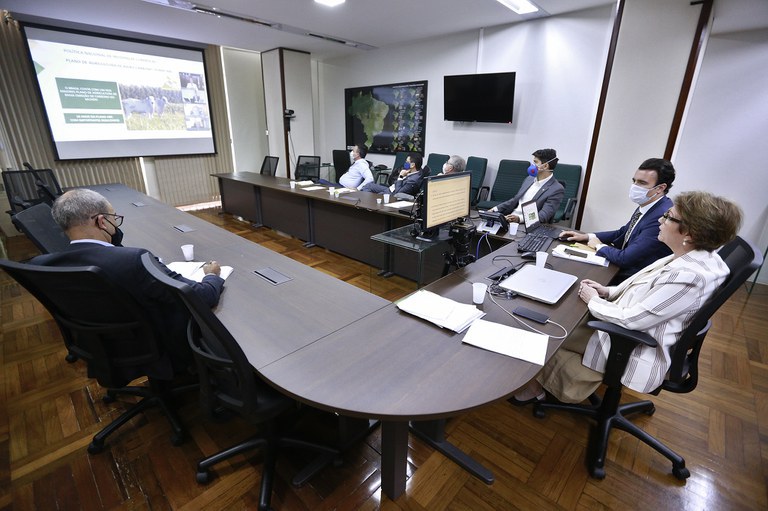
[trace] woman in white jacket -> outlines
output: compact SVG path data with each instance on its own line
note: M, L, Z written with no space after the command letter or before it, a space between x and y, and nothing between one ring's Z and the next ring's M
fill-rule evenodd
M648 266L617 286L607 287L591 280L582 280L578 293L595 318L617 324L628 329L646 332L657 340L658 347L639 346L634 350L621 382L633 390L646 393L658 387L664 378L670 364L670 347L675 344L697 310L725 280L730 270L714 250L734 239L741 225L742 213L738 206L726 199L703 192L685 192L675 198L673 207L659 219L660 227L659 240L669 246L673 253ZM514 404L525 404L545 398L544 389L562 402L582 402L600 386L610 346L609 335L582 325L576 328L535 379L511 400Z

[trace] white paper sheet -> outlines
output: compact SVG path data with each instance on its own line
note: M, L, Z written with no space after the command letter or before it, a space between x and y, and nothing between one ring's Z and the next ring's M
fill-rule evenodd
M464 337L463 342L485 349L543 366L545 361L548 342L548 336L484 320L479 319L474 321Z
M204 262L193 262L172 262L168 264L168 268L188 279L201 283L205 275L203 271ZM220 276L225 280L232 272L234 267L228 266L221 266Z

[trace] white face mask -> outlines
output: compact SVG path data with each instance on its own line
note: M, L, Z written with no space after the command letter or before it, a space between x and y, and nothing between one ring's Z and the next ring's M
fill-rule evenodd
M641 205L651 200L656 193L649 197L647 193L655 188L647 189L635 184L631 184L629 191L629 199L634 203Z
M444 174L448 173L449 169L449 167L448 163L444 163L442 169L442 173Z
M350 160L353 164L355 160L354 154L356 154L352 151L351 150L349 154L350 158Z

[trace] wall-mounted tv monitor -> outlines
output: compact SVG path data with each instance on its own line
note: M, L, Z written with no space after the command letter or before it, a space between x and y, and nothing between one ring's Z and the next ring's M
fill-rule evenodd
M215 150L203 54L201 49L180 47L26 24L23 28L58 160L196 154L213 154Z
M444 76L444 119L450 121L488 122L499 123L511 123L513 119L515 83L516 72L458 75Z
M424 190L421 207L421 228L424 232L420 236L431 237L439 228L461 218L468 217L470 213L471 172L462 172L428 177L424 182Z

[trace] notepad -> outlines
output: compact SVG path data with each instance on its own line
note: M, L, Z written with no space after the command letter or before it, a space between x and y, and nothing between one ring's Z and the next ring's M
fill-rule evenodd
M477 306L460 303L425 290L419 290L396 303L397 307L403 311L431 322L443 328L447 328L458 333L462 332L477 319L482 317L486 314L475 307Z
M205 275L203 271L203 266L207 263L191 261L193 262L172 262L167 265L168 268L186 278L201 283ZM221 266L220 277L225 279L233 272L233 268L230 266Z

